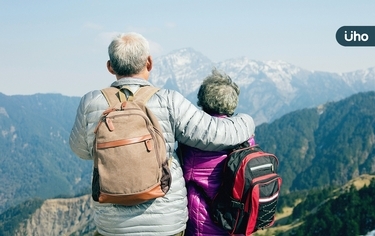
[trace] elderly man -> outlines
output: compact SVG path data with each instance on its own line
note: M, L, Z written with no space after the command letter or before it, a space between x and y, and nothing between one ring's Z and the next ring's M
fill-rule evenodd
M167 235L183 235L188 217L186 189L182 171L179 160L175 153L175 145L176 141L186 145L204 150L213 151L223 150L247 140L254 134L255 126L253 119L249 115L241 114L226 118L221 118L212 117L197 108L179 93L173 90L161 89L148 100L146 105L155 115L161 124L167 148L167 157L171 159L170 169L172 177L171 187L165 196L134 206L127 206L94 202L94 218L98 235ZM140 86L152 86L148 81L149 75L153 65L152 59L149 53L149 46L147 41L143 36L136 33L120 34L110 43L108 50L110 60L106 62L108 71L117 78L110 86L117 87L128 86L134 94ZM70 147L79 158L93 160L92 152L95 135L94 130L103 111L108 108L108 104L100 90L90 91L83 96L79 105L75 122L70 135Z

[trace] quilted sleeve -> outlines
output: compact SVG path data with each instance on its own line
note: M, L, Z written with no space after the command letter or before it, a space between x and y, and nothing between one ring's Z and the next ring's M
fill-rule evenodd
M255 128L255 124L251 116L244 114L238 114L228 118L219 118L211 116L199 109L186 99L179 93L174 91L170 91L169 101L172 111L175 130L175 134L176 140L189 146L208 151L220 151L232 147L237 144L248 140L254 134Z
M96 126L102 113L108 106L108 105L104 97L100 91L96 90L88 93L82 97L77 112L74 124L70 134L69 143L72 150L78 157L89 160L93 159L92 154L92 149L95 137L94 132Z

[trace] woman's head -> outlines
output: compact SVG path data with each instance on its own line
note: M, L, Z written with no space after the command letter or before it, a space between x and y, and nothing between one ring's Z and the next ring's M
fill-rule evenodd
M222 115L226 115L230 116L233 115L236 108L238 104L238 98L240 90L236 83L233 82L229 76L224 73L220 73L217 69L213 69L211 75L205 78L202 84L199 89L197 97L198 99L197 105L203 109L206 112L210 114Z

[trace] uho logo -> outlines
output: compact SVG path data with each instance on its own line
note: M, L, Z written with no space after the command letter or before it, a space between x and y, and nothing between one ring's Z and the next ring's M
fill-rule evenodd
M375 46L375 26L344 26L340 28L339 28L336 33L336 39L339 44L343 46Z

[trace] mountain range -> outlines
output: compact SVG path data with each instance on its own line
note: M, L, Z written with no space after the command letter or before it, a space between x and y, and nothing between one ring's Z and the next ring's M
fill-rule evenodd
M310 71L283 61L266 61L266 62L251 60L246 57L231 59L216 63L212 61L205 56L191 48L184 48L155 59L151 73L150 80L155 86L173 89L179 91L195 104L197 91L203 79L210 74L214 67L227 74L239 85L241 90L240 97L240 103L236 112L243 112L252 115L257 125L275 120L285 114L296 110L310 107L314 107L329 101L337 101L356 93L375 90L375 67L346 73L333 73L318 71Z

